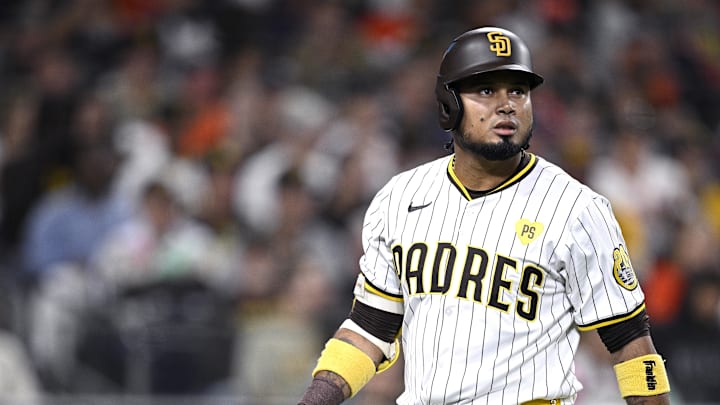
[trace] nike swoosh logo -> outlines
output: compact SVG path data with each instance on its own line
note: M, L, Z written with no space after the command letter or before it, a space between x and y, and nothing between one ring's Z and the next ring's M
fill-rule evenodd
M411 212L425 208L431 205L433 203L431 202L428 203L423 205L413 206L411 202L409 206L408 207L408 212Z

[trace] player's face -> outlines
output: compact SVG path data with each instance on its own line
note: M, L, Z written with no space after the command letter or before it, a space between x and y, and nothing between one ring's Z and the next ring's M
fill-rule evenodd
M528 144L532 131L533 117L529 86L522 76L507 70L480 75L463 81L458 89L464 108L463 118L460 127L455 136L455 140L458 147L488 160L505 160L521 152Z

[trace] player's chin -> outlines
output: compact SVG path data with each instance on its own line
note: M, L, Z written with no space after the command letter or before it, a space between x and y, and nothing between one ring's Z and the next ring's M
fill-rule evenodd
M496 148L502 150L516 150L519 152L522 147L524 139L517 135L513 136L498 136L485 144L490 148Z
M529 143L530 137L530 133L517 131L511 135L496 135L493 143L500 145L504 145L505 147L514 148L518 149L518 151L527 147Z
M522 146L517 143L505 141L499 141L497 142L478 143L466 145L466 149L479 156L488 160L495 161L505 160L510 158L522 151Z

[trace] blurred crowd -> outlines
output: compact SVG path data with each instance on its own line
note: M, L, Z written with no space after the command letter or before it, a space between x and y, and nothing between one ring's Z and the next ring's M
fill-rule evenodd
M720 5L715 0L543 0L539 1L403 0L27 0L0 5L0 394L31 404L50 394L223 395L245 398L247 404L271 404L273 398L300 398L322 345L349 312L360 250L360 229L366 205L382 184L398 171L448 153L443 147L450 137L438 127L434 93L435 77L445 46L461 32L482 25L502 26L518 33L530 46L536 71L547 81L532 94L536 116L531 151L551 160L611 200L645 291L656 344L666 359L676 400L691 403L720 403L720 206ZM618 403L614 377L603 344L588 336L578 353L577 372L586 387L578 404ZM354 404L390 404L402 389L401 364L371 383Z

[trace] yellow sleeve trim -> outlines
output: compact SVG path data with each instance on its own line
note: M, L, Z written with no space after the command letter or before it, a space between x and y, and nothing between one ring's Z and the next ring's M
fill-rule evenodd
M636 316L645 309L645 304L643 303L636 309L632 313L616 318L585 326L578 326L577 328L581 331L587 331L592 330L611 325L622 322L626 320L630 319Z
M669 381L662 357L657 354L648 354L615 365L614 367L620 391L623 398L630 396L651 396L664 394L670 391Z
M388 300L396 302L403 302L403 298L401 297L393 296L386 293L374 287L367 282L363 285L365 285L365 289L374 294L375 295L379 296Z
M335 338L332 338L327 342L323 351L322 351L316 367L312 373L313 377L320 371L324 370L333 372L341 377L349 384L352 397L376 374L376 368L372 359L363 351L351 344Z

